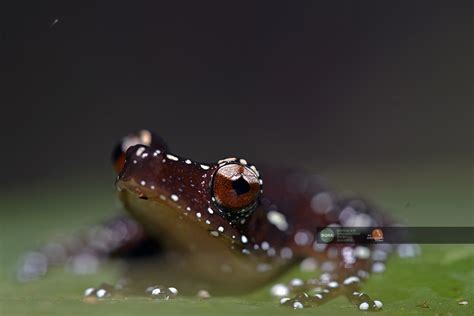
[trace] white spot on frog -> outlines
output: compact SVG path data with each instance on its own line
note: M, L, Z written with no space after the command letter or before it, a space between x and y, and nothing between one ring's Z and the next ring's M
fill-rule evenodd
M286 231L288 228L288 224L284 215L281 213L277 211L269 211L267 214L267 218L269 222L276 226L279 230L284 231Z
M136 156L141 156L144 151L145 151L145 147L139 147L136 151Z
M289 259L292 258L293 254L292 250L288 247L283 247L280 251L280 256L285 259Z
M294 236L294 240L297 245L302 246L310 245L313 240L313 236L311 232L304 230L299 230Z
M327 192L321 192L317 194L311 199L311 207L314 212L322 214L325 214L332 210L333 206L333 201L331 195Z
M166 157L171 160L176 161L180 160L179 159L179 158L173 155L169 154L167 154Z
M371 252L369 248L364 246L357 246L354 250L354 256L360 259L365 260L371 257Z
M316 271L318 265L316 259L315 259L311 257L306 257L300 264L300 270L304 272L311 272Z

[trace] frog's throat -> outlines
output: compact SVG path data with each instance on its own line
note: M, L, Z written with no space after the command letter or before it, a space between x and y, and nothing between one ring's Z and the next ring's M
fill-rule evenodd
M228 247L233 243L224 233L217 236L211 235L212 228L208 225L192 216L185 216L180 212L176 210L176 207L171 200L156 200L152 199L146 200L139 198L136 194L126 190L121 190L119 196L127 210L138 222L142 224L147 232L151 236L156 238L167 247L182 251L195 251L192 249L198 249L201 251L213 251L217 246L222 245ZM239 247L238 243L234 243L233 248Z

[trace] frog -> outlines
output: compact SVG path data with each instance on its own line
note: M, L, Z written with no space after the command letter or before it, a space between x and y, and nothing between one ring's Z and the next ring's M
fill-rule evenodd
M169 298L178 293L217 293L231 295L252 291L271 284L298 263L302 269L313 271L318 265L322 274L306 279L293 279L286 284L278 283L270 287L270 294L278 298L281 305L296 309L319 306L339 296L344 296L361 311L381 311L383 303L361 291L362 285L372 274L384 272L386 261L394 246L382 243L361 244L355 243L334 244L321 241L321 228L354 227L382 227L394 224L392 219L361 197L336 191L320 176L293 169L264 166L260 168L243 158L232 157L224 158L212 163L202 163L174 154L160 136L148 130L141 130L123 137L113 149L112 161L116 176L115 183L120 201L127 212L93 227L68 243L56 242L30 253L24 257L18 271L19 279L30 280L45 274L51 267L72 263L81 273L92 263L119 259L126 266L122 285L86 289L85 296L108 297L119 289L130 288L142 293ZM167 288L157 284L173 284Z

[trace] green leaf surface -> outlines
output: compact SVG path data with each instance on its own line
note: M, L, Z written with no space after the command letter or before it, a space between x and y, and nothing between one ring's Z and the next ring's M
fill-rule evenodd
M26 188L0 193L2 208L0 234L0 316L35 315L181 315L287 315L293 313L300 315L363 315L368 313L356 310L345 298L340 297L320 307L294 311L278 305L278 300L269 295L269 285L255 292L231 297L212 297L207 300L179 296L176 300L158 301L143 297L112 298L90 303L83 301L84 289L105 282L112 282L119 277L117 265L112 264L103 266L97 275L75 276L58 269L43 279L26 284L19 284L14 280L15 263L22 252L40 245L57 234L65 234L113 214L120 207L114 199L114 189L101 179L90 180L80 176L75 176L76 181L53 180ZM388 260L386 272L373 276L364 286L364 291L384 303L384 309L376 315L474 315L474 245L422 245L422 254L416 258L402 259L395 256ZM472 172L456 174L452 165L415 166L393 169L381 177L380 169L326 168L324 174L340 187L354 189L373 199L378 204L395 211L394 215L416 225L462 225L473 226L473 201ZM301 274L296 267L279 281L284 281ZM472 165L468 162L463 170L472 171ZM468 305L459 305L460 300L468 300Z

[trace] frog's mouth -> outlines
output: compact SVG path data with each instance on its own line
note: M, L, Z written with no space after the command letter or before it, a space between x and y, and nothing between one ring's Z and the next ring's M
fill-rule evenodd
M122 189L119 195L126 208L135 219L144 226L145 231L163 246L169 256L174 261L170 264L179 266L179 273L188 274L199 280L192 283L204 281L207 287L224 292L240 292L244 289L255 287L267 282L283 271L283 266L278 262L269 262L268 258L257 255L246 251L245 245L241 242L242 235L234 229L226 226L226 231L220 231L218 227L212 226L190 212L188 216L170 200L143 199L131 189L125 189L123 183L119 185Z
M241 256L245 245L242 241L248 241L247 237L242 234L214 209L207 205L200 207L194 205L190 206L187 202L173 199L173 193L168 197L163 193L144 189L137 181L120 181L116 182L119 189L119 197L126 209L138 222L142 224L149 235L154 237L167 248L182 252L189 252L214 253L218 249L224 247Z

